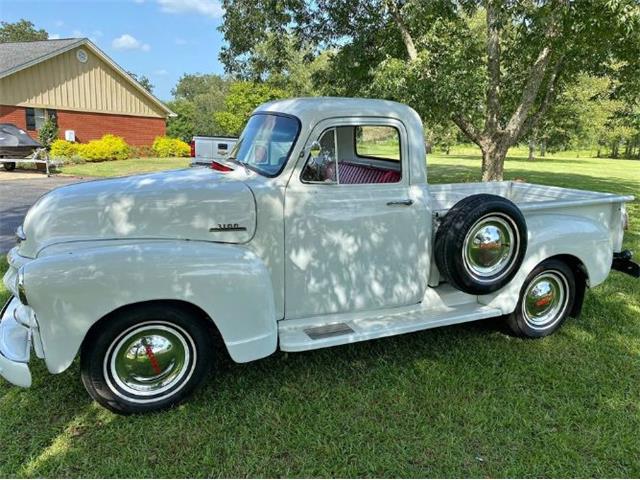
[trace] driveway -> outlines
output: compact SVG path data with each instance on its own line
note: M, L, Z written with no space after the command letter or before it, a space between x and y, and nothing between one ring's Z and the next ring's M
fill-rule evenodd
M46 177L43 173L17 171L11 172L0 171L0 254L4 254L15 245L15 230L22 222L26 213L39 197L56 187L82 181L90 180L90 178L59 176Z

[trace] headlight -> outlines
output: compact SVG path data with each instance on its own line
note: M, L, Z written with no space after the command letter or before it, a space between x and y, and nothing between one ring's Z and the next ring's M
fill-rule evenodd
M24 267L22 267L18 270L17 277L17 285L18 295L20 302L24 305L28 305L24 283Z

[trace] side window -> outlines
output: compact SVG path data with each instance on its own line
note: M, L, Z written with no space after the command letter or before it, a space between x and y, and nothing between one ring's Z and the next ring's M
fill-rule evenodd
M341 185L398 183L402 178L402 168L399 130L394 127L382 125L370 125L356 126L347 125L333 127L323 132L318 140L321 147L320 154L316 157L309 156L301 175L301 181L308 183L337 183Z
M360 157L367 157L385 160L400 161L400 142L398 130L396 128L388 126L361 126L356 127L355 138L355 145L356 155Z
M301 178L303 182L312 183L335 183L337 172L337 151L336 129L332 128L325 131L318 140L320 144L321 148L320 154L316 157L309 156L302 172Z

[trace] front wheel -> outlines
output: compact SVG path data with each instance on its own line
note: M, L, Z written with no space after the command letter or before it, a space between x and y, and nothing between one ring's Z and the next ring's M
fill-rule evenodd
M572 310L575 301L576 289L576 281L574 273L564 262L554 259L549 259L538 265L529 275L524 283L516 310L507 317L507 323L515 335L530 338L537 338L549 335L556 331L564 322Z
M141 413L170 407L184 400L203 380L212 361L213 351L212 334L200 318L175 306L141 306L117 314L98 329L90 333L83 345L81 356L81 372L83 384L93 399L103 406L117 413Z
M16 163L14 162L3 162L2 164L5 170L7 171L11 171L15 170L16 166Z

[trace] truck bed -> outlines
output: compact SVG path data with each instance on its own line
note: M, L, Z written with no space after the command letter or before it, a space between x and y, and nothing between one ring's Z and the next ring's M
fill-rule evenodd
M503 182L489 182L429 185L432 201L434 220L437 229L438 219L443 217L451 207L464 198L471 195L483 193L496 195L504 197L515 203L523 213L526 219L539 215L552 214L578 216L593 219L610 231L612 245L615 252L620 251L623 241L622 214L623 204L634 200L634 196L629 196L599 192L539 185L520 182L507 181Z
M597 205L616 204L632 201L635 197L608 193L539 185L527 183L510 181L502 182L488 182L472 183L438 184L429 186L431 196L433 200L433 212L441 216L460 200L468 196L481 193L498 195L513 201L524 212L543 210L558 209L569 207L585 207Z

